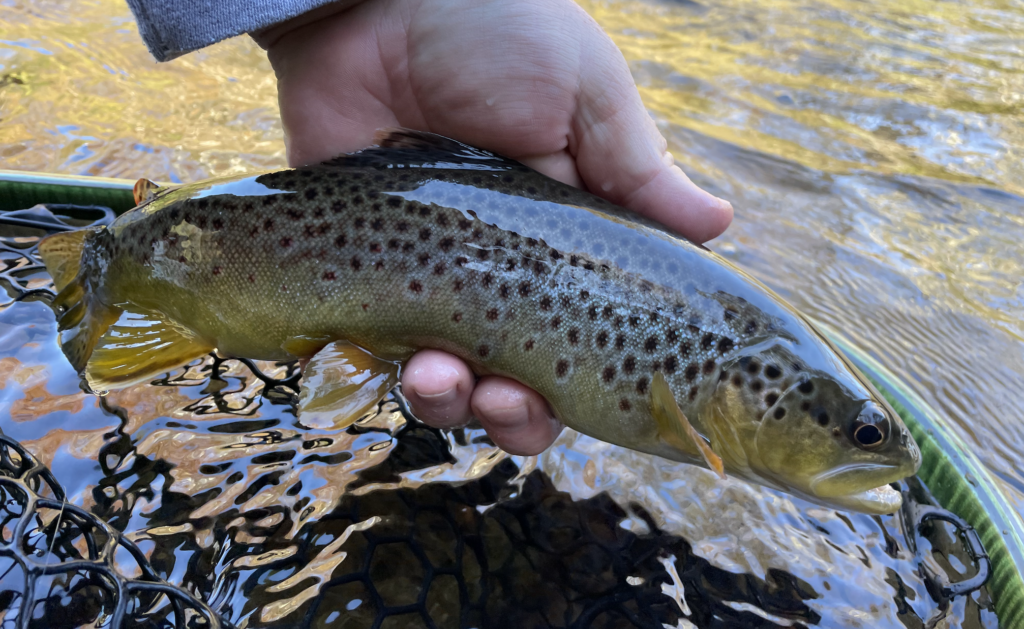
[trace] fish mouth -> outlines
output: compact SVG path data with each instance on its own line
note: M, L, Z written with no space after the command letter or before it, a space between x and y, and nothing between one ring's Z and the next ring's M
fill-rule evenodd
M888 485L883 485L871 489L852 494L832 497L822 500L820 497L817 501L822 502L831 507L874 515L886 515L894 513L899 510L902 505L902 497L900 493Z
M899 467L874 463L858 463L840 467L817 475L810 480L809 489L816 499L834 506L871 514L889 514L898 510L903 502L899 492L887 484L896 481L905 476Z
M894 466L876 463L853 463L823 472L810 479L809 487L814 495L824 498L832 498L850 495L856 493L863 488L875 488L903 478L898 467Z

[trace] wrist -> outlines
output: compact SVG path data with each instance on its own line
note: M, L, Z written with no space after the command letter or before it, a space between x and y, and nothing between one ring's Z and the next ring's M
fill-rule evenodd
M337 1L326 4L280 23L249 33L250 37L264 50L268 50L289 32L336 14L344 12L367 0L337 0Z

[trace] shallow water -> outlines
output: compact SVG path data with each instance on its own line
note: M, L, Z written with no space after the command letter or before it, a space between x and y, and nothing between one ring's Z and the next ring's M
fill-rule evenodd
M746 626L917 627L935 611L900 533L898 519L832 513L735 480L722 483L705 471L656 460L569 433L537 460L502 456L476 430L450 436L407 422L393 401L352 431L317 431L297 424L284 391L260 398L263 383L237 362L196 364L161 381L98 398L83 396L55 345L53 315L41 303L19 303L0 310L1 428L49 464L71 499L133 535L162 573L205 594L239 626L293 626L303 617L325 626L367 626L382 609L394 612L386 626L448 625L545 624ZM844 1L758 3L736 0L707 5L690 2L582 2L623 48L646 101L687 173L737 206L737 222L711 247L741 263L807 313L837 328L899 375L945 416L997 476L1018 513L1024 513L1024 292L1020 285L1024 260L1024 125L1024 7L1010 2L867 4ZM150 60L120 2L51 3L0 2L0 168L181 181L284 164L272 73L258 48L243 37L161 66ZM994 626L973 598L956 600L946 626Z

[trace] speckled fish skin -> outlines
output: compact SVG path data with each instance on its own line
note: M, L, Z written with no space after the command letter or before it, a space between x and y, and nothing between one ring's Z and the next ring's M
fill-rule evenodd
M542 394L562 423L598 439L688 463L703 464L700 456L665 444L651 415L650 386L653 373L663 373L682 411L724 461L727 472L831 505L870 511L876 508L848 496L914 474L921 458L907 428L874 389L802 317L769 290L716 255L599 198L548 178L515 162L433 136L412 134L384 146L311 167L207 181L162 192L93 237L83 259L100 299L125 308L156 311L207 340L223 354L259 359L298 358L293 339L347 340L384 359L403 360L419 348L437 348L464 358L478 373L511 376ZM854 435L863 423L875 424L885 441L865 448Z

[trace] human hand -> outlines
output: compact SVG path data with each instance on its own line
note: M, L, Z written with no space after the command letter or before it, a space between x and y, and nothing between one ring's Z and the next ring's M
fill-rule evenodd
M398 126L426 130L511 157L553 178L583 188L659 222L699 243L723 233L732 218L732 206L695 186L675 164L664 139L645 110L621 52L595 22L571 0L372 0L354 5L350 0L303 15L254 36L267 51L276 73L289 163L300 166L368 146L377 128ZM437 350L423 350L414 355L403 372L403 390L418 417L437 428L457 427L475 415L498 446L513 454L538 454L551 444L562 428L540 395L514 380L488 375L477 381L466 362Z

